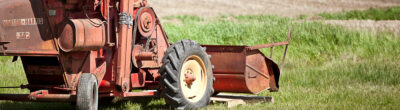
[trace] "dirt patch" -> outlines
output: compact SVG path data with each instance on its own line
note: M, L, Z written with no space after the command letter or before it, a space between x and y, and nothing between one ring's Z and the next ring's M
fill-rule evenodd
M349 28L350 29L367 30L373 32L387 31L391 31L397 34L398 35L400 35L400 20L387 20L383 21L365 20L326 20L322 22L329 24L342 25Z
M296 17L300 15L313 15L318 13L327 12L337 12L349 10L359 9L378 8L396 6L400 6L400 0L148 0L159 16L180 15L186 14L191 15L197 15L203 17L211 17L221 15L237 15L260 14L272 14L285 17Z
M284 17L297 17L300 15L308 15L311 19L308 20L323 20L323 18L313 15L325 12L338 12L358 9L359 10L371 8L383 8L395 6L400 6L400 0L148 0L150 4L155 10L158 16L185 15L183 14L192 15L196 15L202 17L213 17L221 15L244 15L265 14L269 14L276 15ZM383 31L392 31L400 35L400 21L383 21L361 20L327 20L322 22L331 24L342 25L350 28L351 29L365 29L370 30L374 32ZM167 22L171 20L169 20L163 20ZM171 21L174 22L180 22L178 21Z

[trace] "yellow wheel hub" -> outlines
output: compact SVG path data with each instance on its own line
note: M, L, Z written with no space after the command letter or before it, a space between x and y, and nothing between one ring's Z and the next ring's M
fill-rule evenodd
M183 64L180 75L180 82L181 80L180 86L182 91L185 98L190 101L193 102L199 101L203 96L205 93L207 85L207 77L205 65L201 58L195 55L192 55L187 58Z

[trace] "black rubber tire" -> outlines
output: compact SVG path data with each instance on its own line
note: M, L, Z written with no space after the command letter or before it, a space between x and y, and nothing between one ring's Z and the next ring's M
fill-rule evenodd
M97 110L98 106L98 92L97 81L96 77L92 74L88 73L84 73L80 76L77 88L77 97L76 106L77 110Z
M164 97L166 104L174 108L181 109L187 109L200 108L208 105L210 101L210 98L214 91L213 86L213 80L212 65L210 60L210 56L205 52L205 48L202 48L199 43L197 43L191 40L182 40L175 43L168 48L166 53L163 58L162 62L163 64L161 68L160 67L161 80L162 96ZM206 69L207 79L207 84L204 95L196 102L191 102L184 97L180 84L184 82L179 80L180 76L180 72L185 59L191 55L195 55L201 58L204 63Z

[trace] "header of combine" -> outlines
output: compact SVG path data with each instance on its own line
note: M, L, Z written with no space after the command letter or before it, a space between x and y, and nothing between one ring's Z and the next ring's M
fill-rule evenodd
M197 108L206 106L209 102L211 96L219 92L259 93L265 90L277 91L280 71L276 63L264 56L258 49L282 45L289 45L288 41L284 42L253 46L201 45L191 40L182 40L170 45L168 37L164 31L154 11L145 0L10 0L0 2L0 56L14 56L14 62L20 57L29 83L15 88L25 88L31 90L30 94L0 94L0 100L37 101L54 101L77 102L77 109L97 109L98 101L116 97L155 96L159 95L163 96L167 104L175 108ZM145 90L138 92L130 92L135 89Z

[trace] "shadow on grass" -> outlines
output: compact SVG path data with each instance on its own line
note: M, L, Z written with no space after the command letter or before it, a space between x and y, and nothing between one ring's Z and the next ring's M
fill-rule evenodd
M74 109L74 106L69 103L57 103L39 102L25 102L7 101L3 101L5 102L0 102L0 110L37 110L41 109L42 110L44 109L51 110L55 109L60 110L69 110Z
M168 109L169 107L164 104L159 98L145 97L141 97L137 98L132 98L125 100L120 100L106 103L106 102L99 103L99 109L102 110L108 110L113 109L117 110L124 109ZM0 110L44 110L71 110L75 109L75 105L70 103L63 103L33 102L27 102L7 101L0 101Z
M99 108L100 110L117 109L117 110L122 109L168 109L169 107L165 105L166 104L162 102L160 98L150 97L134 97L136 98L121 99L117 99L117 101L108 102L103 102L99 103Z

